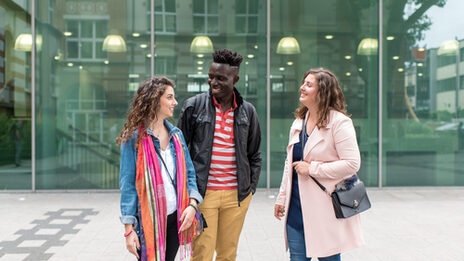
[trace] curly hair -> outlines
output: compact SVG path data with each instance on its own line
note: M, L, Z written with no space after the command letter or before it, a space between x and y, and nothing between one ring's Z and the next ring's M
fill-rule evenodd
M303 84L306 77L310 74L314 75L316 78L318 89L316 100L318 103L318 107L319 117L316 123L317 128L321 128L327 126L329 120L328 117L331 109L338 111L348 116L349 116L346 111L346 105L343 93L338 80L334 73L326 69L320 68L308 70L303 77L302 82ZM294 114L297 118L303 119L308 111L308 108L302 104L297 108Z
M134 132L142 126L144 133L148 127L148 123L156 119L156 116L160 106L160 98L169 86L174 87L174 82L166 77L162 76L160 77L155 77L148 79L141 83L132 100L130 110L128 114L127 119L121 132L119 137L116 140L118 145L129 140Z
M230 66L240 67L240 65L243 59L243 57L235 52L234 53L231 51L227 49L223 49L221 50L217 50L212 54L214 63L228 64Z

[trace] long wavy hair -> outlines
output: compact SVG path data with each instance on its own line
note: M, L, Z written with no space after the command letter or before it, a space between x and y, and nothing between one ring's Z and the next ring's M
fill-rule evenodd
M124 125L119 137L116 140L118 145L129 140L135 131L139 129L142 125L144 133L147 130L148 124L156 119L160 106L160 98L169 86L174 87L174 82L166 77L163 76L159 77L155 77L148 79L141 83L131 102L130 110L127 116L127 120Z
M308 70L303 77L302 82L303 84L306 77L310 74L315 75L318 87L318 91L316 97L317 106L319 115L316 125L319 128L326 127L329 121L328 115L332 109L340 112L348 116L346 110L346 105L343 93L338 80L334 73L329 70L321 68L317 68ZM295 110L294 116L298 118L303 119L308 111L308 108L302 104L299 105L301 106Z

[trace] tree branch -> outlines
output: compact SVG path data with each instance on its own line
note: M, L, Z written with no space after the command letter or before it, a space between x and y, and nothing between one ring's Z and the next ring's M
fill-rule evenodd
M438 3L441 0L426 0L428 1L424 1L420 7L412 14L409 16L405 23L405 28L409 29L430 7Z

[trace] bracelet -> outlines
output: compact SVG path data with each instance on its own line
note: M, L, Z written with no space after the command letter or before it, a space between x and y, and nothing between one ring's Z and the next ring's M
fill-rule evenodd
M189 206L192 206L195 210L196 212L200 211L198 209L194 204L190 203Z
M124 234L124 237L127 237L134 231L133 230L129 231L129 232Z

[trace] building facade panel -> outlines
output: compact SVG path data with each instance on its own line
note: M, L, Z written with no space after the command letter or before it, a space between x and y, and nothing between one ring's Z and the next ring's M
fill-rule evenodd
M360 176L368 186L464 186L464 126L464 37L461 24L448 22L462 20L458 11L463 5L459 0L431 1L398 1L392 0L356 1L214 0L171 1L167 0L116 1L96 0L37 1L33 0L21 1L5 0L0 5L0 190L28 190L117 189L119 170L119 147L114 143L123 124L132 98L140 82L154 74L167 76L176 82L176 96L180 104L189 97L208 90L207 79L212 50L226 48L236 51L244 57L236 87L256 108L261 122L263 167L259 187L279 187L281 179L289 128L294 118L293 113L298 106L298 90L304 73L310 68L323 67L331 70L339 77L356 131L362 158ZM270 23L268 28L267 7L269 3ZM31 105L35 103L35 115L31 113ZM31 57L33 43L35 47L35 56ZM175 123L181 105L175 111ZM35 145L35 154L31 153L31 144ZM35 13L31 14L31 6L35 6ZM33 69L36 79L30 78ZM35 17L35 28L30 22Z

